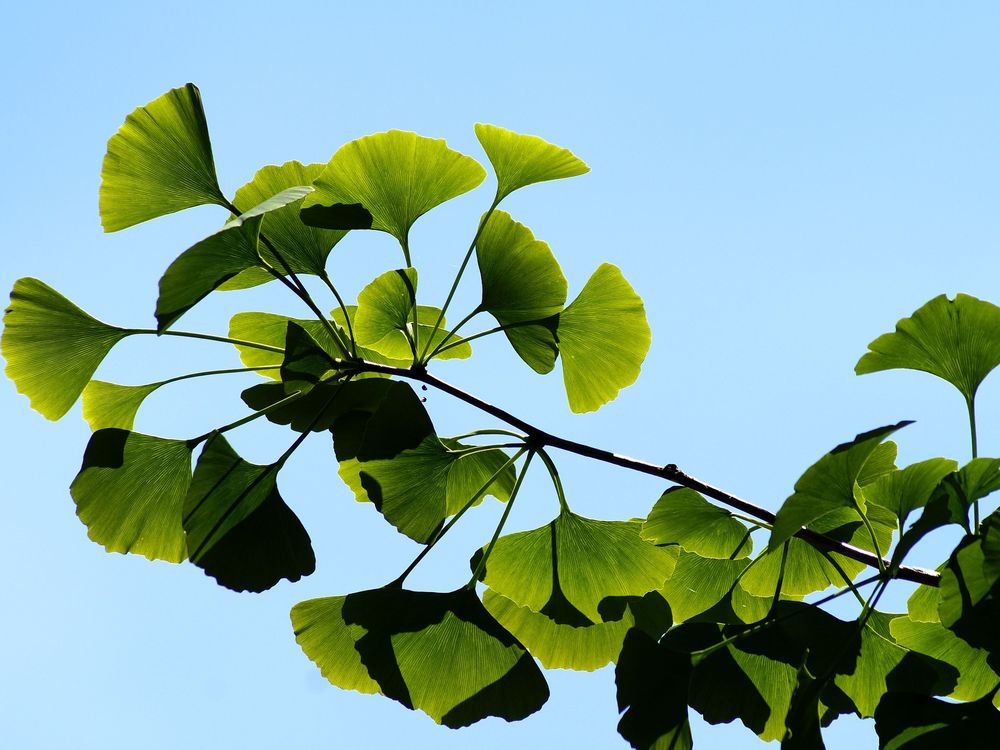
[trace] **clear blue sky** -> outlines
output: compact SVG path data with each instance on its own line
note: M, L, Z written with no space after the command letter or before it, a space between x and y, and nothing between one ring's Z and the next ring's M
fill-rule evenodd
M109 236L101 233L96 193L105 142L132 109L189 80L201 87L223 189L231 193L265 163L326 160L343 142L386 128L415 130L482 159L472 123L494 123L569 147L593 168L585 177L525 189L506 208L551 245L575 292L602 260L617 263L645 300L654 340L640 381L595 415L570 415L558 376L538 378L500 346L479 346L478 361L439 368L439 374L558 433L653 461L668 463L774 509L803 470L830 447L867 429L908 417L918 422L899 434L901 460L969 455L963 405L948 385L917 373L853 376L853 366L869 341L936 294L964 292L999 302L1000 8L990 3L507 3L95 3L11 4L0 28L3 141L1 288L22 276L38 276L103 320L134 327L151 324L157 279L172 259L225 218L208 206ZM282 493L311 530L319 560L315 575L257 596L222 590L196 569L107 554L88 540L67 492L89 433L76 408L59 424L47 423L6 380L0 383L4 598L0 630L0 745L13 748L324 747L625 747L617 734L612 672L548 674L553 695L544 710L518 725L492 719L457 734L382 698L343 692L327 684L293 641L287 611L298 600L374 587L394 578L416 548L348 496L322 436L306 444L282 478ZM412 243L427 300L443 294L491 191L488 186L417 222ZM135 426L153 434L186 438L243 414L233 379L157 392ZM644 517L662 489L656 482L568 458L560 460L573 509L598 518ZM224 346L124 343L98 376L132 384L234 361ZM495 504L433 556L414 584L446 591L466 579L468 554L487 539L499 512ZM349 237L331 256L331 272L351 291L400 260L388 236ZM185 318L185 327L221 332L236 309L300 310L271 289L216 296ZM556 506L541 477L532 477L511 528L531 528L551 518ZM489 425L489 421L432 393L427 406L444 435ZM233 438L247 458L266 463L285 447L285 435L256 424ZM1000 386L988 381L981 394L981 454L996 455ZM760 746L743 727L698 725L698 748ZM870 724L844 720L831 732L829 746L875 746ZM475 302L474 281L460 299ZM936 564L940 548L917 562Z

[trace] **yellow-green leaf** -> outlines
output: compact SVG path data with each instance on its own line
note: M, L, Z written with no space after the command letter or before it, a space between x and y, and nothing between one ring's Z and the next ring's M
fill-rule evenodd
M497 195L498 202L515 190L530 184L582 175L590 170L588 166L568 150L551 144L536 136L520 134L489 124L475 124L475 132L495 171L498 180Z

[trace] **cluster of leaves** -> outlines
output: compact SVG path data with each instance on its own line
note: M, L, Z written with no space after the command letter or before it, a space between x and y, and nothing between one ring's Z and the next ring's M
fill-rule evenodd
M411 566L382 588L301 602L291 612L295 636L307 656L339 687L387 696L452 728L495 716L514 721L537 711L549 696L542 667L592 670L615 662L621 734L635 748L690 748L689 707L714 724L738 719L756 735L791 747L822 748L821 728L845 713L874 718L882 747L988 746L1000 726L1000 514L980 518L980 503L1000 487L1000 460L976 456L975 392L1000 361L1000 308L969 296L936 297L875 342L857 364L858 374L897 368L925 370L958 387L968 407L974 459L965 465L939 457L898 468L892 436L905 422L864 432L819 458L801 477L776 515L740 501L741 514L711 503L682 472L643 519L595 521L572 512L548 448L565 448L604 461L602 452L555 438L428 373L430 360L471 357L473 340L502 332L519 358L541 375L560 365L571 410L596 410L636 379L651 339L641 300L616 267L602 264L569 305L567 283L550 248L498 206L515 189L588 171L575 155L538 138L478 124L475 132L495 172L497 188L441 307L419 304L408 231L421 214L480 185L487 173L479 163L435 140L395 130L361 138L340 148L327 164L265 166L229 200L219 188L199 90L189 83L134 111L108 143L99 203L104 228L113 231L192 206L216 203L232 215L221 229L182 252L161 277L154 328L123 328L96 320L36 278L17 281L4 317L2 349L8 375L42 415L57 420L83 395L83 413L93 432L71 492L90 537L108 550L174 562L189 560L230 590L258 591L311 574L316 563L308 533L279 492L277 477L288 458L309 435L331 433L340 476L356 497L421 547ZM148 395L177 379L253 371L265 380L241 393L250 415L189 440L133 432L134 417ZM145 334L202 338L232 344L244 367L186 374L141 386L91 380L104 357L124 337ZM506 505L493 537L471 555L469 582L448 593L407 590L405 578L454 524L489 495ZM175 330L173 325L208 293L280 282L310 309L308 319L251 311L233 316L227 336ZM356 230L383 230L399 242L405 265L380 274L347 305L325 268L332 247ZM433 385L509 423L454 437L439 436L411 381ZM550 474L561 511L535 531L502 534L529 466L539 464ZM223 433L261 417L291 430L295 439L271 464L255 465L236 454ZM954 523L966 535L937 573L907 568L903 559L928 532ZM482 286L481 302L450 329L445 314L474 254ZM903 615L876 608L889 583L900 577L923 582ZM841 621L821 606L845 593L858 599L858 618ZM325 313L299 278L318 276L337 304ZM491 315L497 325L468 336L459 332L478 315ZM765 536L756 556L754 535Z

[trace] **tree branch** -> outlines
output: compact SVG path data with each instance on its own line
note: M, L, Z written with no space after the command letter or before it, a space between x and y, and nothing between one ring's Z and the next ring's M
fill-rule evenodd
M686 473L673 464L657 465L554 435L543 430L496 406L458 388L432 375L422 366L401 368L365 361L351 363L361 372L375 372L412 379L432 386L524 432L531 443L556 448L588 458L657 477L693 490L768 524L774 524L775 514L768 510L704 482ZM794 535L819 549L839 554L877 569L892 569L890 562L869 551L826 536L802 526ZM941 576L935 571L913 566L899 566L894 577L925 585L937 587Z

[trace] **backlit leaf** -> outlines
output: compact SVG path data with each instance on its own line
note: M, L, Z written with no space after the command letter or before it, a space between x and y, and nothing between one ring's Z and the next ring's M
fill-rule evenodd
M6 362L5 372L20 392L28 397L33 408L49 419L57 420L72 407L101 362L115 344L131 332L96 320L41 281L31 278L23 278L16 281L3 320L4 328L0 344L0 350Z
M370 228L390 233L406 246L409 229L416 219L434 207L477 187L485 177L485 170L473 159L448 148L444 140L421 137L414 133L393 130L356 139L338 150L314 183L316 192L307 197L302 207L302 220L312 226L341 230Z
M499 537L480 577L488 587L518 604L545 615L559 624L582 626L605 621L599 610L601 601L609 597L640 596L660 588L673 572L676 556L645 541L639 536L640 524L636 522L602 521L586 518L563 510L556 519L539 529ZM483 549L473 557L472 568L476 568Z
M346 232L316 228L303 224L299 216L302 198L269 213L263 221L261 232L277 252L280 260L263 241L258 249L262 258L272 267L284 273L285 266L281 259L297 274L323 275L328 257L333 247L345 236ZM323 164L304 165L296 161L289 161L279 166L269 165L259 170L251 181L236 191L233 202L240 211L246 210L289 188L310 185L324 168ZM274 276L262 267L248 268L221 285L220 290L242 289L274 280Z
M218 185L207 125L198 88L190 83L181 88L173 89L150 103L133 111L109 142L101 171L100 214L105 231L112 232L164 215L202 204L228 205Z
M505 328L505 334L518 355L537 372L544 374L553 369L558 352L555 316L561 312L566 301L567 283L558 263L545 243L535 239L530 230L501 211L495 211L484 226L477 242L476 251L482 282L482 299L480 309L493 315L501 326L514 326Z
M869 344L869 352L862 356L854 369L859 374L899 368L925 371L952 383L969 402L973 399L981 382L1000 362L1000 307L964 294L959 294L951 301L944 294L936 297L914 312L912 316L899 321L893 333L884 334Z
M191 449L186 442L150 436L109 427L91 435L84 457L82 467L71 485L71 494L77 505L77 514L88 528L88 536L111 552L143 554L146 558L180 562L186 558L186 545L182 519L183 506L191 479Z
M675 487L664 492L654 506L642 527L642 538L657 544L678 544L688 551L704 557L727 559L746 557L752 552L752 541L745 525L732 517L731 513L706 501L698 492L685 488Z
M83 415L93 431L106 428L132 429L136 413L146 397L163 385L165 381L142 385L132 386L121 385L92 379L82 392Z
M307 655L334 685L364 692L379 692L409 708L422 710L438 723L454 728L466 726L492 715L514 722L536 712L548 698L548 688L538 666L517 639L492 618L473 591L464 588L450 593L417 592L392 587L336 597L310 600L297 604L290 613L297 640Z
M926 460L883 475L864 487L863 492L866 501L880 505L892 511L898 517L900 529L904 526L906 519L910 512L927 504L937 486L945 476L957 469L957 462L941 458Z
M651 336L642 301L615 266L605 263L596 270L575 300L560 315L557 334L562 361L564 381L571 410L577 413L593 411L616 397L619 391L635 382L650 344Z
M535 183L581 175L589 171L589 167L569 151L549 143L536 136L520 134L492 125L478 123L474 126L476 134L493 167L497 177L497 202L519 188Z
M230 338L257 343L280 349L284 347L289 323L291 322L302 328L334 358L343 358L346 354L319 320L291 318L286 316L261 312L242 312L233 316L230 321L228 334ZM284 351L274 351L236 344L242 363L248 367L270 367L283 364ZM279 370L267 370L259 374L280 380Z

